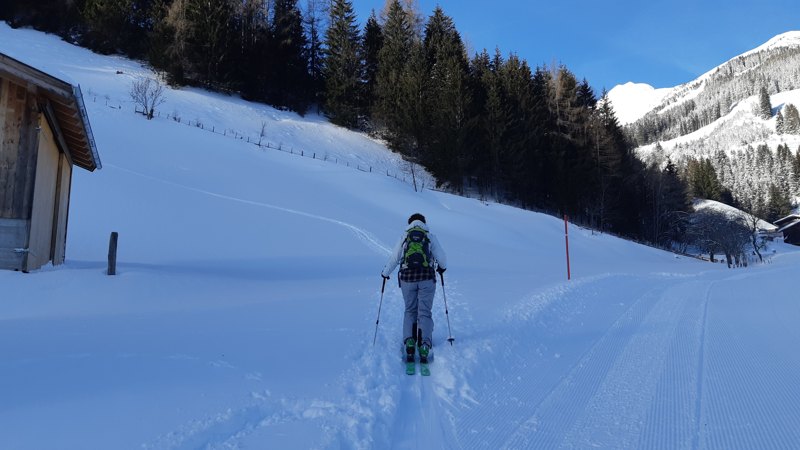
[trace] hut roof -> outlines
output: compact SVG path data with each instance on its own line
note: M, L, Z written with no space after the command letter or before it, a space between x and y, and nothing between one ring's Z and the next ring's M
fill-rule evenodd
M55 124L50 125L58 128L55 131L63 137L62 145L67 153L73 164L89 171L93 171L102 167L84 104L82 94L79 88L19 61L4 54L0 53L0 77L6 77L25 86L32 84L36 86L38 94L48 100L48 104L44 106L49 120L55 120Z
M784 221L781 227L781 228L777 231L782 232L795 226L800 224L800 216L794 216L794 220L790 220ZM790 218L793 216L789 216Z

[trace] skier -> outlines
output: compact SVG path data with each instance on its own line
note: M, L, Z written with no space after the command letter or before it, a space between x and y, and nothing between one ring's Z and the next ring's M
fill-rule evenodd
M413 362L416 347L418 347L421 362L426 363L432 344L431 337L434 325L431 312L436 286L435 271L443 274L446 269L446 256L437 239L428 229L425 218L422 214L416 213L409 217L407 227L381 273L382 277L387 280L396 267L400 265L398 276L405 304L405 311L403 323L403 340L407 361Z

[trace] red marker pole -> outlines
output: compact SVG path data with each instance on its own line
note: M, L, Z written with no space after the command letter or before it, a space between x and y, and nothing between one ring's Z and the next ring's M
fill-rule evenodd
M568 221L566 213L564 216L565 232L566 251L567 273L568 280L571 280L570 265L569 251L568 228Z

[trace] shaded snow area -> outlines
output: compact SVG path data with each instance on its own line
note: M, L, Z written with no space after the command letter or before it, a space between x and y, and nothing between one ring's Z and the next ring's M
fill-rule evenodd
M431 191L415 192L409 183L385 175L398 170L399 159L372 139L331 126L319 117L304 118L220 95L194 90L169 90L163 110L243 132L267 122L266 139L373 164L373 172L265 148L163 117L145 121L125 100L133 74L148 71L119 57L101 57L42 34L0 26L0 52L82 84L86 102L104 168L94 174L77 170L73 182L66 264L26 274L0 270L0 446L5 449L433 449L788 449L800 443L800 307L795 284L800 274L800 253L793 247L773 244L767 264L732 270L569 226L572 280L566 281L564 222L548 216ZM405 375L400 350L403 301L394 275L387 285L373 347L381 293L380 272L410 213L422 212L448 255L449 267L434 299L434 358L431 377ZM118 276L105 276L109 232L120 232ZM454 345L447 344L449 318Z

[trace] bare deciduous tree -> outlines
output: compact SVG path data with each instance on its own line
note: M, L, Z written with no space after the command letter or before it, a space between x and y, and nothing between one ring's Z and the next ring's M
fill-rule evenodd
M750 242L753 248L753 252L758 256L760 262L763 262L763 257L760 251L766 248L766 241L760 236L761 224L762 220L758 217L766 215L765 206L759 202L751 199L746 199L743 205L744 210L741 214L743 222L750 232Z
M738 214L730 215L723 212L707 209L695 213L691 221L690 233L696 246L702 251L708 253L713 263L715 253L720 252L725 255L728 267L746 265L745 248L751 240L751 233L744 220L744 216Z
M155 108L159 106L165 102L164 91L164 86L158 81L154 79L145 77L140 77L131 84L130 94L137 108L142 107L142 114L146 116L148 120L152 119L155 112Z

